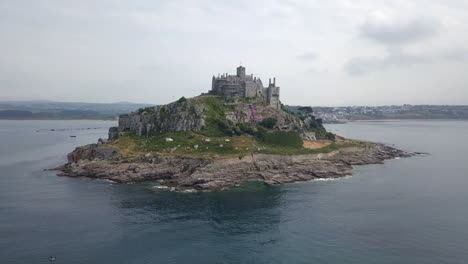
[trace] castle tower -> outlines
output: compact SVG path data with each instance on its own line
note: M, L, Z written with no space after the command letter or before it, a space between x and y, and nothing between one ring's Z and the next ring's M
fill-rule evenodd
M241 66L240 66L238 67L237 68L237 76L241 78L245 78L245 71L246 73L245 67Z

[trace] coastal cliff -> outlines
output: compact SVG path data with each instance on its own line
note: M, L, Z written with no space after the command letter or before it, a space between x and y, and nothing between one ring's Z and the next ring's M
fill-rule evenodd
M69 163L60 168L60 176L98 178L111 180L120 183L130 183L146 181L156 181L163 185L178 191L189 190L211 191L236 186L250 180L262 181L266 184L279 184L323 178L335 178L347 176L352 174L353 165L380 164L389 159L412 156L412 154L380 144L370 143L360 143L353 146L345 144L342 148L325 153L294 155L253 154L243 157L237 157L210 159L154 156L149 154L133 160L120 159L117 153L106 156L92 154L104 152L111 153L108 149L94 144L78 148L68 156Z
M109 130L109 139L114 140L122 136L133 134L137 136L149 136L171 132L185 132L187 131L198 132L207 136L238 135L242 133L241 128L248 126L255 130L262 121L269 118L275 120L270 129L274 128L283 131L295 131L306 137L308 132L314 133L314 129L320 129L324 131L322 124L316 121L311 111L302 113L302 116L280 109L274 108L254 98L224 98L216 96L205 95L187 99L183 97L176 101L169 104L143 108L138 111L128 114L120 115L118 125Z
M238 185L251 180L261 181L268 185L325 178L335 178L351 175L353 165L378 164L388 159L411 156L412 154L380 144L344 139L326 131L322 124L322 120L314 118L312 107L300 107L297 112L291 112L281 107L273 107L259 98L222 97L211 95L204 95L187 99L183 97L177 101L166 105L147 107L119 117L119 125L110 129L108 140L101 140L97 143L79 147L68 155L68 163L58 168L61 176L99 178L121 183L129 183L147 181L155 181L166 187L179 191L190 190L207 191L220 190Z

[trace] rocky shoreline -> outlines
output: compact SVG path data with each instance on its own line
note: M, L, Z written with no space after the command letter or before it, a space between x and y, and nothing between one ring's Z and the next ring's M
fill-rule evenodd
M59 176L97 178L110 180L120 183L131 183L147 181L155 181L176 191L192 190L205 191L214 191L236 186L250 180L258 180L270 185L325 178L337 178L352 175L353 165L381 164L386 160L413 156L419 153L410 153L381 144L370 143L363 147L347 147L328 153L301 155L288 155L252 154L248 156L232 158L204 159L173 157L154 157L150 153L137 160L124 160L118 157L118 149L105 148L96 143L77 148L68 155L68 163L56 169L60 171Z

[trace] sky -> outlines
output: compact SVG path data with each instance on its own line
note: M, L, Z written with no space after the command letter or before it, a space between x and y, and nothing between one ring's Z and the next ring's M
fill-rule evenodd
M280 99L284 104L323 106L409 104L468 104L468 0L236 0L195 0L189 1L165 0L0 0L0 100L41 100L99 102L117 102L124 101L157 104L169 103L183 96L188 97L196 96L211 89L211 76L226 73L235 74L235 68L241 63L248 73L261 78L264 84L273 76L281 88Z

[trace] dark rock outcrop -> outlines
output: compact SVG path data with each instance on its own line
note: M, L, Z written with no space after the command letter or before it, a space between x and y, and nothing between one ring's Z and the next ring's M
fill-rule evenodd
M283 130L291 130L295 129L306 130L304 122L296 116L290 114L280 109L273 108L267 105L252 105L244 103L239 103L233 111L226 111L226 119L234 124L245 123L253 122L252 121L253 118L257 121L261 121L267 118L275 118L276 122L276 127L280 128Z
M196 132L204 130L208 123L207 116L207 112L212 111L219 113L218 119L223 120L232 125L243 124L255 125L268 117L276 120L275 128L279 130L293 130L303 134L311 129L310 125L305 118L301 119L299 116L286 112L280 108L276 108L256 102L243 102L237 100L231 103L218 98L222 104L213 106L206 102L213 96L202 96L189 99L181 100L165 105L150 107L132 113L120 115L119 120L118 127L113 127L109 129L109 140L114 140L126 133L130 133L140 136L149 136L154 133L159 134L167 132L173 132L192 131Z
M222 189L238 185L249 180L259 180L269 184L279 184L323 178L336 178L351 175L353 165L376 164L384 163L384 160L412 156L412 154L380 144L371 144L364 148L351 147L325 154L293 155L294 156L278 155L256 154L242 158L232 158L208 160L172 157L153 157L147 154L142 160L130 162L112 159L115 150L102 148L92 145L79 148L69 154L69 163L61 168L60 176L101 178L123 183L149 181L158 181L163 185L173 187L177 190L192 189L205 191Z
M107 148L101 147L97 144L91 144L87 145L78 147L72 152L67 155L67 159L69 163L74 163L85 160L89 161L96 160L109 160L113 158L118 153L119 149L115 148Z
M169 104L145 108L133 113L120 115L119 118L119 126L110 128L109 133L109 139L112 140L118 138L121 132L131 132L139 136L147 136L152 132L160 133L169 132L194 131L199 131L203 129L205 125L205 120L203 114L206 107L202 104L192 104L187 101L179 101L181 100Z

